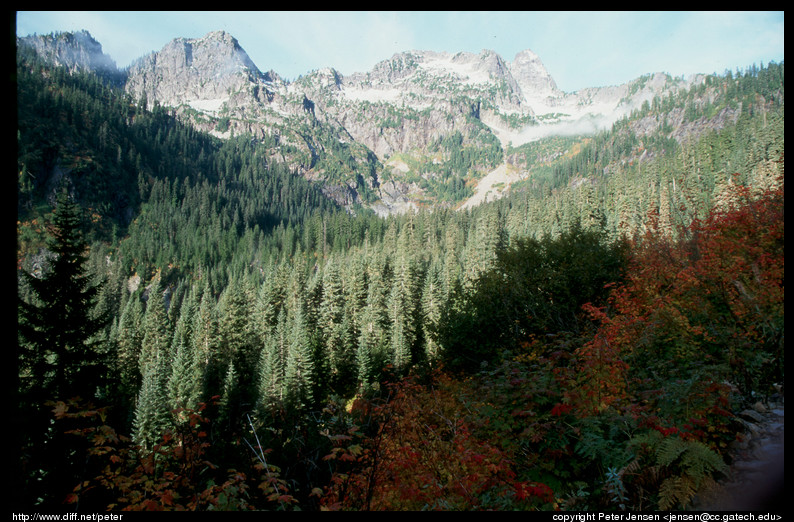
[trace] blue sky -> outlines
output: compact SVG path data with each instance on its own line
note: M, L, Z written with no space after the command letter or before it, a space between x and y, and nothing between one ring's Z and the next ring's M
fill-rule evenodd
M567 93L586 87L620 84L650 72L665 72L676 76L741 69L751 65L784 60L784 13L780 11L737 12L597 11L593 12L513 11L478 12L468 11L368 11L318 12L168 11L146 12L98 11L22 11L17 13L17 36L87 29L119 67L125 67L134 59L162 48L169 40L179 37L196 38L219 28L232 34L262 71L273 70L290 81L310 71L331 65L343 74L367 71L380 61L405 50L464 51L477 53L489 48L510 62L520 50L529 49L538 54L559 87Z

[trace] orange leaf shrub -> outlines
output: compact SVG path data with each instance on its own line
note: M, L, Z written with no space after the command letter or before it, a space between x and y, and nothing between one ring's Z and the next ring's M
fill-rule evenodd
M328 509L417 510L429 509L464 510L512 507L533 507L553 501L553 494L546 485L518 481L507 456L497 447L473 435L459 399L459 384L439 372L431 385L420 385L410 378L390 386L390 398L386 403L371 405L371 413L377 421L377 432L359 444L337 449L328 458L340 458L358 447L360 453L354 456L356 464L348 473L337 473L323 500L323 505Z

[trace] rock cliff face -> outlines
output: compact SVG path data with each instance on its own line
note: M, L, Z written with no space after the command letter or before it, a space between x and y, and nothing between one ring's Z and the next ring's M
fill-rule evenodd
M226 103L237 93L243 92L255 100L261 99L272 86L272 77L261 72L234 38L224 31L210 33L199 39L178 38L170 42L161 51L144 56L129 67L126 89L137 99L144 95L149 103L156 101L163 105L177 107L183 104L194 104L201 110L213 111L213 102L218 103L217 108Z
M455 54L424 52L401 53L375 66L369 73L352 75L341 79L338 90L325 98L321 105L346 124L350 134L373 150L382 159L393 154L426 149L432 142L457 130L466 136L476 130L477 124L486 113L519 114L523 117L532 117L532 109L524 103L519 86L511 75L507 63L492 51L485 51L479 55L464 53ZM326 93L317 92L318 99ZM360 117L366 114L374 117Z
M37 35L18 38L17 43L18 47L25 46L32 47L39 55L52 64L65 67L72 71L79 70L117 73L116 63L107 55L103 53L101 44L96 41L86 30L72 33L67 32L41 36Z
M655 97L690 85L662 74L643 77L624 85L589 89L567 94L559 90L538 56L530 50L521 51L510 63L492 51L453 54L424 51L401 52L377 64L371 71L344 76L330 67L311 72L290 83L283 80L274 72L263 73L230 34L218 30L196 39L179 38L131 65L126 72L125 88L132 98L173 108L175 113L200 129L224 138L245 133L266 143L274 160L287 162L296 172L325 185L325 192L344 205L363 202L386 214L409 207L414 196L433 199L416 179L430 180L439 176L439 170L421 165L450 165L455 154L486 155L551 135L588 133L605 128ZM87 32L48 37L28 37L25 41L53 63L92 70L115 70L115 65ZM499 164L473 164L456 174L473 186ZM449 136L460 136L454 152L438 147Z
M517 54L510 65L510 71L527 99L533 97L542 99L545 98L555 99L563 97L564 93L559 90L555 82L545 68L539 56L530 50L524 50Z

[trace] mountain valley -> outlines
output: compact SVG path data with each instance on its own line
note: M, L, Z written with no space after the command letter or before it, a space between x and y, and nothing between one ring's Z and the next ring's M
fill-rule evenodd
M783 412L784 365L784 63L748 64L747 69L677 78L659 71L623 84L562 92L534 52L525 49L509 61L495 53L400 52L365 71L343 76L330 65L289 80L253 61L232 35L218 30L199 38L177 38L120 70L88 32L19 37L16 50L17 253L16 258L18 340L15 353L13 503L22 509L139 510L423 510L666 511L690 509L701 493L739 468L765 411ZM761 490L747 504L779 493ZM782 433L782 415L773 419L775 433Z

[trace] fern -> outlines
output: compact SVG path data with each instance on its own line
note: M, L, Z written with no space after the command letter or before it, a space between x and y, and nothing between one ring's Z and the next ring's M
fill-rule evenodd
M656 452L657 464L666 467L675 472L675 467L680 474L666 479L660 486L659 495L659 508L664 511L676 506L684 506L690 502L697 490L707 481L711 480L711 475L716 472L723 473L727 471L727 467L720 455L701 442L697 441L686 441L676 437L671 437L663 440Z
M639 458L635 457L635 458L620 470L619 474L622 476L626 474L630 475L635 473L641 469L641 462Z
M635 452L639 451L645 446L652 448L656 446L664 437L657 431L653 430L649 430L633 436L628 443L629 449Z
M575 448L575 452L586 459L597 463L604 468L614 467L619 469L625 465L634 457L634 453L625 443L625 436L614 423L608 423L596 420L584 420L581 424L581 431Z
M700 441L686 440L676 436L665 437L656 431L651 430L636 435L630 440L628 446L639 455L637 459L628 464L626 468L620 472L621 477L626 473L636 476L632 482L636 486L654 489L658 486L658 509L665 510L684 506L690 502L698 490L713 479L714 474L727 472L728 468L719 454ZM643 454L650 456L656 461L653 466L639 464Z
M582 510L586 511L590 509L587 503L587 498L591 494L586 490L587 482L577 481L572 484L578 488L575 492L569 492L563 501L561 506L564 511L569 511Z
M687 442L677 437L669 437L662 440L656 451L656 459L658 464L664 466L668 466L677 460L683 453L687 451L688 446Z
M694 479L696 487L702 485L703 480L709 478L713 472L724 473L729 469L720 456L706 445L698 441L691 441L687 443L687 448L682 458L682 465L686 470L687 475Z
M684 506L693 498L696 492L696 488L693 479L687 475L669 477L661 485L659 492L659 509L663 511L671 510L677 506Z
M580 436L575 448L575 452L589 460L596 460L607 454L611 448L612 442L603 438L601 433L590 431L586 431Z

